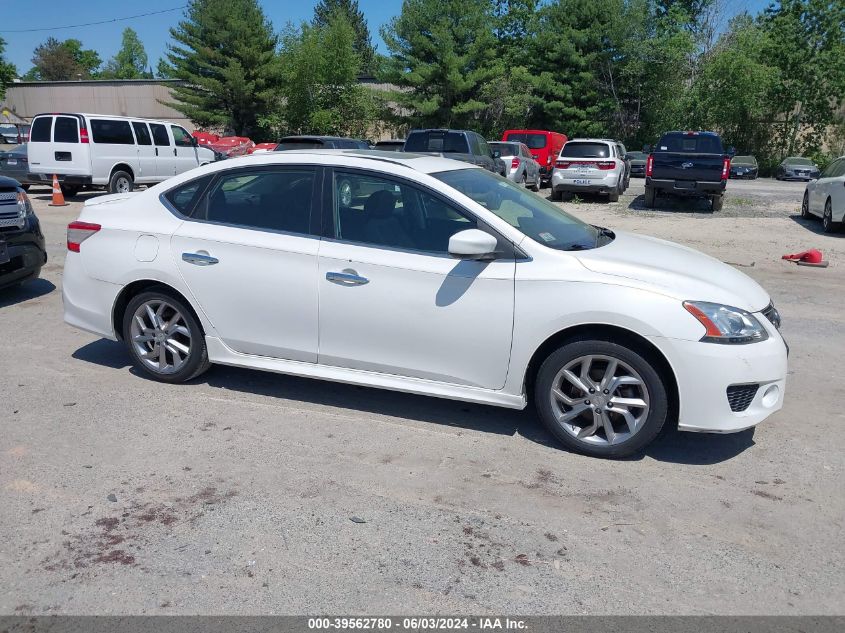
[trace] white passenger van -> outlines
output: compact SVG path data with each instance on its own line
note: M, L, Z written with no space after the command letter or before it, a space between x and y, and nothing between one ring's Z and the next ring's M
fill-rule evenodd
M29 169L33 181L51 182L53 175L57 176L65 195L75 195L82 187L105 187L112 193L130 192L136 184L153 184L215 160L215 152L209 148L198 146L195 139L182 127L169 122L127 117L77 113L39 114L33 118L28 146Z

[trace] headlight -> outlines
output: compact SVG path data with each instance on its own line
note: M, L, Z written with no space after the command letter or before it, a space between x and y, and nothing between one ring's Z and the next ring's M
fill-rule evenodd
M682 306L706 328L705 336L700 341L725 344L742 344L762 341L768 338L767 331L753 315L746 311L741 309L714 303L704 302L685 301Z

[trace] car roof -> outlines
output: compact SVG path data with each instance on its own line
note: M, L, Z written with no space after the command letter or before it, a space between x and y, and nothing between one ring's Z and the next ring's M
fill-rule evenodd
M619 142L604 138L573 138L567 140L567 144L575 142L583 142L606 143L610 143L615 144L619 143Z
M300 162L305 158L316 164L337 165L346 162L337 159L346 158L355 159L359 166L371 161L373 168L386 163L408 168L421 173L428 174L444 171L480 168L472 164L441 157L407 152L394 152L358 149L297 149L281 152L270 152L229 159L212 164L219 165L221 169L239 166L252 166L256 164L280 164Z
M345 137L321 135L291 135L283 137L279 142L283 142L297 140L344 140L361 141L363 140L351 137Z

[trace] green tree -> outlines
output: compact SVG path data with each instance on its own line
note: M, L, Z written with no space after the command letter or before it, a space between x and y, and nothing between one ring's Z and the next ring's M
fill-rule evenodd
M840 0L783 0L770 6L761 17L760 25L767 38L762 52L763 58L778 69L779 79L771 94L773 109L779 122L773 130L782 155L819 150L829 126L836 124L845 90L845 4Z
M69 39L63 42L51 37L35 49L32 58L33 68L25 75L25 79L48 81L82 79L87 79L94 75L101 64L100 58L96 51L89 49L83 49L81 41L76 39Z
M5 58L5 52L6 42L0 37L0 99L5 97L6 88L17 75L17 70L14 64L8 62Z
M382 29L382 36L391 55L385 64L383 78L402 88L392 96L410 124L426 126L476 127L487 106L482 97L483 88L497 73L493 7L489 0L404 0L401 13Z
M297 28L291 25L283 33L281 51L282 93L284 97L275 113L264 119L278 133L309 133L364 137L369 134L377 118L379 105L376 96L366 87L357 83L362 61L355 50L355 28L344 13L338 12L331 15L323 26L303 24Z
M259 116L277 108L280 73L276 51L278 39L256 0L190 0L183 20L170 31L175 43L168 47L167 58L173 69L172 76L185 82L172 90L175 101L171 105L201 127L221 127L240 135L260 134Z
M162 79L172 79L174 70L168 63L166 59L160 58L157 64L156 71L156 77Z
M145 49L136 32L130 27L123 30L121 47L116 56L109 61L101 76L109 78L124 79L132 79L153 78L147 69L148 59Z
M314 8L314 16L312 24L317 27L327 27L332 16L338 13L342 14L354 30L354 49L360 60L360 67L362 72L369 73L375 72L375 50L372 44L369 28L363 13L359 8L358 0L320 0Z

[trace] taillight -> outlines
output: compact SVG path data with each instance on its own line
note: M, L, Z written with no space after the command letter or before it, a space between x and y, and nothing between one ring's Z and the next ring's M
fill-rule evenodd
M597 163L598 169L603 170L610 170L614 169L616 165L614 161L602 161Z
M88 131L85 127L80 130L80 143L87 144L89 143L89 140Z
M515 169L519 167L520 163L520 159L518 157L514 157L512 160L511 165L511 169Z
M721 180L727 180L729 176L730 166L730 158L725 158L723 162L723 166L721 176Z
M555 167L561 169L568 169L572 163L569 161L557 160L555 164Z
M87 222L74 221L69 224L67 228L67 247L70 252L80 252L80 247L83 242L101 229L101 225Z
M647 157L646 168L646 177L652 177L653 173L653 166L654 158L652 154Z

